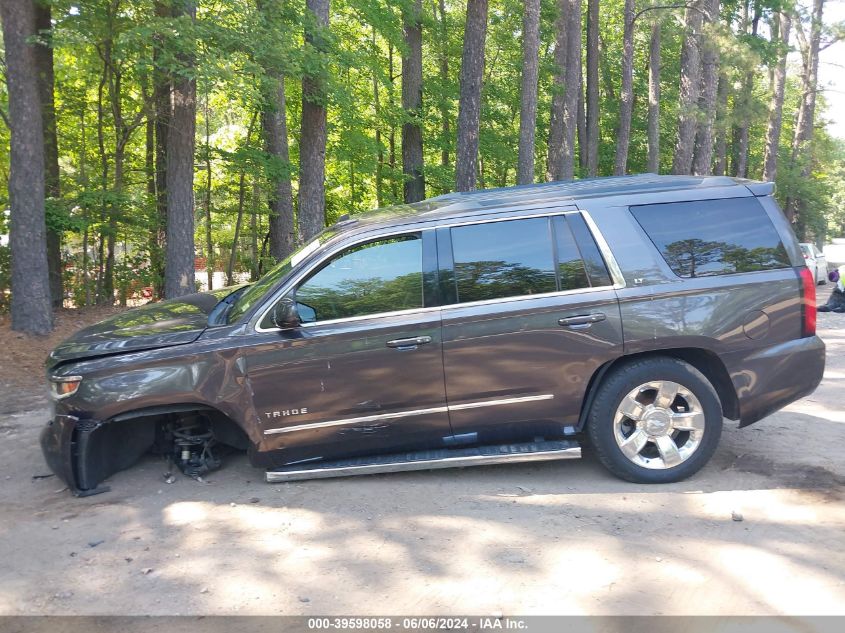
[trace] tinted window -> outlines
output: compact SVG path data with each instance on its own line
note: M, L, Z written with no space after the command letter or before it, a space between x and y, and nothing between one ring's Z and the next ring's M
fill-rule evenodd
M422 308L423 304L422 243L419 235L411 235L373 242L347 249L331 259L329 263L314 274L297 289L296 298L304 322L354 317L406 309Z
M592 286L607 286L612 284L610 276L603 258L592 234L581 214L571 214L566 216L567 222L578 244Z
M673 203L632 207L631 212L663 255L669 265L678 276L687 278L756 271L789 267L790 261L778 234L763 208L755 198L734 199Z
M554 292L557 287L551 233L548 218L533 218L451 228L455 275L459 302L464 302Z
M577 244L565 218L560 216L553 218L555 234L556 256L557 254L559 284L561 290L570 290L588 287L590 286L583 261Z

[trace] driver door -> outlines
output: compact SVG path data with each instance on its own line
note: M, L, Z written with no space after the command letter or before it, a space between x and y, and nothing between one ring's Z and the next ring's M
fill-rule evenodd
M424 289L424 259L437 266L432 235L419 232L368 241L346 248L317 266L294 290L302 326L286 331L275 330L258 333L266 341L247 350L247 369L262 430L262 451L275 452L273 463L280 465L294 462L438 447L451 433L446 403L442 354L440 312Z

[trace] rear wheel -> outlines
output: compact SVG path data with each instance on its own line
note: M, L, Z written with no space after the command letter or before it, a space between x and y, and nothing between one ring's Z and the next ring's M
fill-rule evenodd
M588 418L587 431L600 461L614 474L626 480L641 483L669 483L689 477L705 465L715 451L722 430L722 408L714 388L704 375L689 364L674 358L663 357L645 359L624 364L613 372L600 386Z

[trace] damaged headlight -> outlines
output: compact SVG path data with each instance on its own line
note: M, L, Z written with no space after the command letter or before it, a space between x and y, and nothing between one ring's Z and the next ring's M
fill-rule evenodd
M63 376L59 377L55 376L50 377L50 390L52 397L58 400L66 398L76 393L83 379L81 376Z

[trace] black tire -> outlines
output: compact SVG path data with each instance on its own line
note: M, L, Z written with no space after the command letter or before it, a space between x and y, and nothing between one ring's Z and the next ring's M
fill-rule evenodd
M626 362L610 372L601 383L587 419L587 433L593 448L601 463L611 472L622 479L637 483L670 483L688 478L702 468L713 455L720 439L723 418L720 400L713 386L703 374L692 366L678 359L667 357L651 357L643 359ZM622 451L614 435L614 418L618 408L627 394L641 385L657 380L674 382L683 386L699 400L704 418L704 428L699 445L685 460L673 467L657 469L645 467L631 461Z

